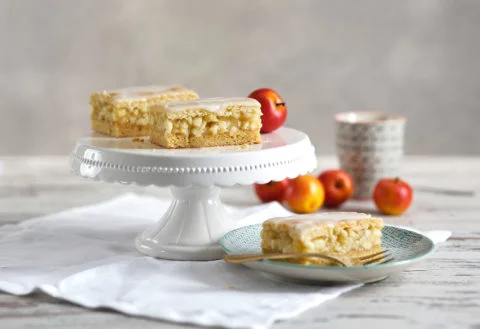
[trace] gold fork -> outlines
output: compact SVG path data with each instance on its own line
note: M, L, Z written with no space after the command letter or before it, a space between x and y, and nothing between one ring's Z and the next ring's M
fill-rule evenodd
M307 257L316 257L336 262L341 266L351 266L352 263L358 264L364 266L364 265L383 264L388 263L394 260L394 258L390 251L388 249L368 255L356 258L349 258L341 256L336 256L319 253L282 253L260 254L227 254L223 257L226 262L235 264L268 259L269 260L277 260Z

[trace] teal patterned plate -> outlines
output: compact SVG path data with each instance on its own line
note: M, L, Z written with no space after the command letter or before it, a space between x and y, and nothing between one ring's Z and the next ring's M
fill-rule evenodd
M268 278L306 283L349 283L372 282L384 279L391 274L401 271L417 263L433 252L435 248L434 242L421 233L408 229L390 225L385 225L382 231L382 247L391 251L395 260L386 264L362 266L343 267L337 266L300 265L278 261L264 260L246 263L244 265L260 272ZM230 254L261 253L261 224L245 226L229 232L222 237L220 243L225 252Z

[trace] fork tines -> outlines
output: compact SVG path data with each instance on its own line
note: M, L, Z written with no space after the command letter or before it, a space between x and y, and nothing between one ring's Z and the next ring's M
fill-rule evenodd
M388 263L394 260L394 258L390 251L386 249L379 252L369 255L357 258L362 264L363 265L371 265L375 264L375 265Z

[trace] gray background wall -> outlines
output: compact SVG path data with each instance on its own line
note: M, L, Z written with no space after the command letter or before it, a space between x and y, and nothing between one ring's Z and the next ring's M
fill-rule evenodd
M258 87L269 87L277 90L287 102L289 113L287 124L307 132L321 154L333 152L333 113L355 109L403 113L408 117L406 152L412 154L480 154L480 1L472 0L343 0L331 1L311 0L234 1L208 0L199 1L97 0L0 0L0 154L67 154L77 139L89 130L89 93L98 89L147 84L182 83L197 90L203 96L245 96Z

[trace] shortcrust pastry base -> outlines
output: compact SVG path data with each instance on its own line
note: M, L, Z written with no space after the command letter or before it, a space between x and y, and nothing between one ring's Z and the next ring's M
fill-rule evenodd
M205 147L228 146L238 145L257 144L261 144L261 137L259 133L248 131L238 131L233 136L228 133L221 133L210 136L201 136L175 135L166 135L159 133L151 132L151 142L160 146L171 149L178 148L200 148Z
M350 251L347 255L333 254L328 254L329 256L336 257L340 260L344 262L349 266L355 266L362 265L362 261L358 258L361 258L367 256L378 253L382 251L382 247L377 247L364 251ZM336 266L340 265L337 262L325 259L313 257L307 257L305 258L287 259L286 262L291 263L306 265Z

